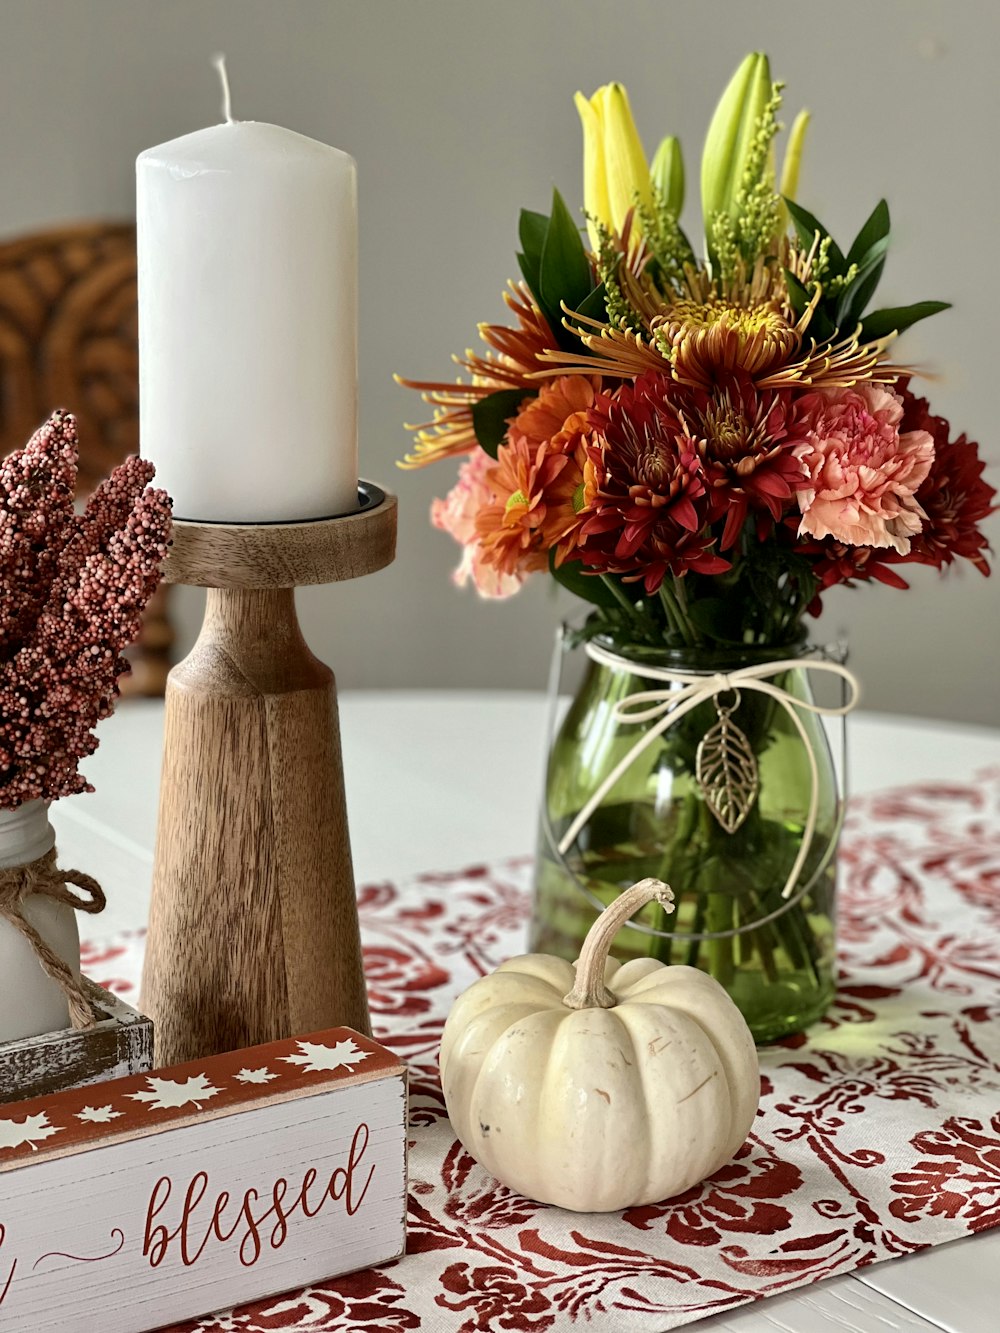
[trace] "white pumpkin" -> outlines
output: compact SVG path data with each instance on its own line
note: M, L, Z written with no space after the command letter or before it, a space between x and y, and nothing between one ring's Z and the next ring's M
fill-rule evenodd
M735 1004L716 981L697 969L643 958L621 965L607 957L613 936L640 907L655 898L672 911L673 893L657 880L644 880L624 893L602 913L589 932L576 965L541 953L514 958L472 985L454 1004L444 1030L439 1061L448 1114L461 1144L497 1179L528 1198L577 1211L610 1211L669 1198L700 1182L728 1161L745 1141L759 1102L759 1071L753 1038Z

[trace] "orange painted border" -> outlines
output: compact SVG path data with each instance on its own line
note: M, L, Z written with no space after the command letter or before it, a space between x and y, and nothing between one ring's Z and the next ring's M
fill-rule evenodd
M252 1107L322 1093L337 1084L352 1084L403 1073L407 1066L379 1043L348 1028L337 1028L186 1063L33 1099L0 1105L0 1172L188 1124L234 1114ZM337 1061L336 1045L347 1042L351 1048L341 1048L342 1054L364 1053L364 1058L332 1069L321 1066ZM177 1101L178 1105L157 1105L157 1101ZM269 1076L261 1082L261 1070Z

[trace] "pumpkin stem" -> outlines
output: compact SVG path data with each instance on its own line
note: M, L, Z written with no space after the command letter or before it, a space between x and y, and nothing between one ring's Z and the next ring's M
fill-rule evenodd
M577 962L573 989L564 997L563 1004L574 1009L593 1007L610 1008L616 1005L617 999L604 983L605 968L610 948L616 934L639 909L654 899L669 913L674 907L674 896L670 887L657 879L646 878L622 893L598 917L591 927L584 942Z

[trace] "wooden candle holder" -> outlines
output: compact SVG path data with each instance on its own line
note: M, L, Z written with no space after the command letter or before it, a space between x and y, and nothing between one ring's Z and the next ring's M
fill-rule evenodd
M165 579L208 588L204 625L190 655L171 670L167 683L165 734L150 921L140 1005L155 1022L158 1064L173 1064L339 1025L370 1034L347 821L334 675L308 651L295 614L294 587L357 578L388 566L395 556L396 498L362 481L357 513L299 523L234 524L176 521Z

